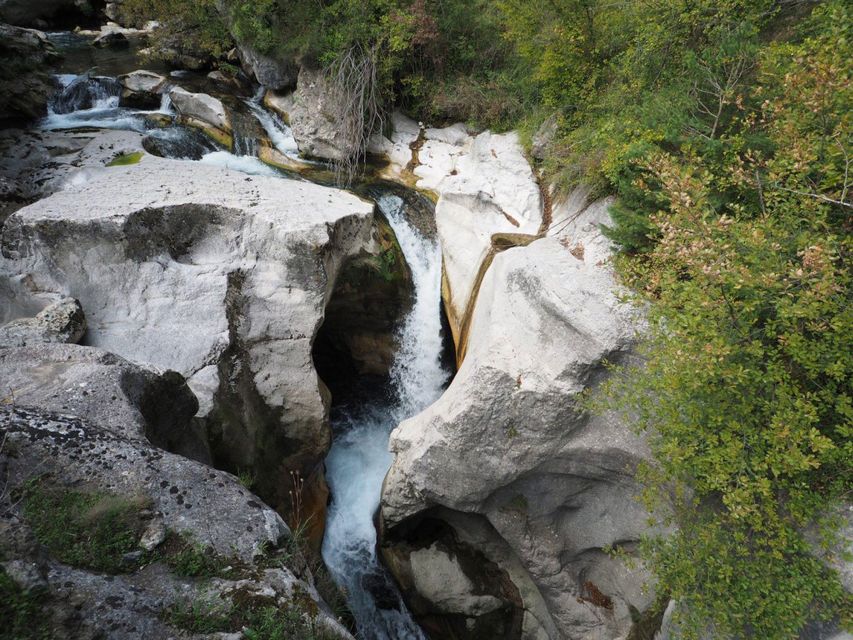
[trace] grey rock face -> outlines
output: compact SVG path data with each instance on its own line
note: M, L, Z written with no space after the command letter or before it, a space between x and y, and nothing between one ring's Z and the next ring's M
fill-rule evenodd
M12 118L33 119L46 114L49 96L55 89L55 84L49 73L49 66L61 58L42 32L29 29L24 29L0 23L0 59L7 61L15 60L14 66L7 62L0 70L0 119Z
M100 638L107 629L108 637L122 640L179 637L183 632L171 626L166 612L172 606L224 606L243 597L256 598L285 609L295 608L308 620L340 638L352 638L332 617L313 586L313 579L308 569L265 568L258 555L286 543L291 534L281 518L240 485L234 476L156 449L140 439L127 439L120 433L128 429L107 430L80 419L43 412L0 406L0 439L6 448L0 454L0 471L7 486L18 487L37 476L52 478L60 490L84 488L147 500L151 522L140 543L152 545L164 530L185 535L243 567L226 578L200 580L178 576L161 560L124 575L107 575L60 563L36 543L20 504L11 502L8 492L0 496L0 509L6 516L0 523L0 549L6 559L1 566L22 588L42 587L44 614L50 623L52 638ZM291 555L291 566L299 567L298 558Z
M253 75L259 84L271 90L286 90L296 85L300 67L293 60L282 58L272 57L262 54L246 44L239 44L240 55L244 69L247 73Z
M174 372L158 373L141 367L100 349L68 344L45 343L37 344L31 343L25 347L0 349L0 395L4 402L20 407L46 410L85 418L94 425L120 432L125 438L150 441L164 448L186 452L202 452L196 456L206 458L204 446L190 429L190 422L198 408L198 403L182 377Z
M292 98L268 94L266 105L275 110L290 124L295 139L301 153L309 157L330 160L340 160L351 156L358 151L355 141L346 139L341 132L338 114L342 108L321 71L303 68L299 73L296 91L292 94Z
M397 456L384 484L382 514L391 528L436 506L479 517L488 524L479 534L463 533L470 525L456 524L457 534L475 541L475 548L492 549L493 560L513 576L523 575L513 579L522 595L526 612L523 637L609 639L625 634L631 624L629 605L643 611L651 602L640 590L647 575L641 567L633 571L605 553L606 546L618 543L630 550L646 527L647 515L634 499L638 489L634 477L636 466L648 453L642 441L613 416L589 416L577 406L578 393L597 384L605 374L602 361L628 357L638 319L617 300L618 290L610 267L597 251L610 251L597 226L607 218L607 201L556 211L553 235L497 254L483 280L471 322L467 356L446 394L421 414L404 422L392 433L391 448Z
M0 308L40 309L57 296L75 295L86 311L89 325L88 343L136 362L181 373L200 402L198 418L209 427L216 464L256 472L261 492L277 506L288 507L289 471L300 470L307 479L327 452L330 438L325 395L313 366L311 347L342 264L372 245L373 205L346 193L303 182L249 176L204 165L145 156L138 165L87 170L65 189L13 214L3 227Z
M71 298L67 298L46 307L34 318L19 319L0 327L0 348L9 347L22 347L28 344L49 342L70 343L76 343L80 341L85 333L86 327L85 316L79 302Z
M531 153L536 160L543 160L546 156L548 151L558 131L558 122L557 115L555 114L545 120L534 135L532 140Z

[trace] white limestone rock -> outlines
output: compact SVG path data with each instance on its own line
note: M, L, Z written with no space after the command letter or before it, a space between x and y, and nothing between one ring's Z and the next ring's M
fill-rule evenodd
M226 142L230 137L232 130L230 118L222 102L216 98L204 93L191 93L180 87L174 87L169 92L169 96L174 107L181 118L188 124L199 127L221 142ZM229 142L226 146L231 146Z
M305 476L323 458L330 441L324 395L312 362L311 348L341 264L370 244L374 205L348 193L300 181L251 176L201 164L146 156L138 165L88 170L67 188L13 214L3 227L0 267L0 305L27 315L60 297L74 295L86 311L89 326L88 343L142 364L182 373L208 418L213 418L220 454L234 468L262 468L272 476L299 467ZM270 482L270 496L277 486L286 498L287 484Z
M509 572L518 561L534 586L517 583L529 615L537 611L538 621L524 621L533 638L553 628L558 637L603 640L626 634L631 622L628 605L644 610L651 600L640 588L649 575L641 568L631 570L603 550L616 542L629 548L646 529L647 514L634 499L638 490L634 477L636 465L648 456L647 446L613 415L587 416L577 405L577 395L606 376L602 361L628 358L640 320L635 311L619 302L619 290L608 262L595 253L606 244L597 225L606 219L607 202L598 202L582 209L575 201L556 211L565 228L525 246L498 252L482 283L472 318L466 358L446 393L428 409L403 423L392 433L390 446L396 457L384 484L382 514L389 527L436 506L479 516L494 533L493 558ZM612 610L594 606L590 585L612 600ZM582 243L590 252L579 257L571 248Z
M436 219L444 261L445 282L444 299L453 333L459 348L463 325L477 295L476 287L482 266L492 251L494 234L531 235L539 234L543 213L542 198L534 175L524 156L516 133L497 135L487 131L473 138L464 133L464 129L457 125L444 130L429 130L425 133L427 140L419 152L420 165L413 170L418 178L417 187L437 192Z

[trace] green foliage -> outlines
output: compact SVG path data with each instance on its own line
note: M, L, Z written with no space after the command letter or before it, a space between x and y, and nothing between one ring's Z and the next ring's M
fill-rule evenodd
M844 2L827 2L803 27L808 37L798 43L771 44L757 54L753 100L732 94L733 112L719 116L726 123L716 132L710 118L676 149L642 154L630 165L635 173L630 185L656 209L636 235L648 241L630 240L645 253L621 261L623 275L650 303L651 332L643 347L644 365L625 370L609 384L609 406L625 411L649 435L658 465L645 470L647 506L678 529L672 536L648 539L643 546L662 589L684 604L681 623L694 636L710 622L719 636L793 638L808 620L838 618L850 625L851 601L834 573L817 559L803 532L816 523L830 541L834 506L853 489L853 396L850 385L853 374L853 316L848 151L851 147L849 104L853 103L849 64L837 56L838 47L849 41L852 21Z
M166 0L126 0L122 6L131 21L141 24L149 20L158 20L162 26L155 30L151 36L155 49L172 50L196 56L206 55L215 58L221 57L232 47L232 37L217 9L217 0L192 0L177 2Z
M228 577L229 570L234 568L235 562L216 553L212 547L197 542L188 534L171 534L160 553L175 574L185 577L201 578L220 577Z
M222 603L212 603L202 600L192 600L173 605L166 610L163 617L166 622L174 627L198 634L207 634L231 631L232 608Z
M142 498L125 498L101 492L78 491L52 485L45 481L35 481L26 487L24 501L24 514L37 539L53 557L69 565L111 573L118 573L133 570L136 566L130 566L122 560L124 555L135 550L144 525L138 513L149 504Z
M208 634L220 632L235 632L242 631L244 637L250 640L291 640L297 638L301 640L330 640L339 636L310 621L311 615L306 616L297 601L288 607L281 607L267 599L250 598L243 601L237 592L231 602L212 602L200 599L179 603L165 610L163 617L166 622L174 627L198 634Z
M44 594L36 592L22 590L1 567L0 570L0 621L0 640L48 640L53 637L49 624L49 619L44 615L43 608Z

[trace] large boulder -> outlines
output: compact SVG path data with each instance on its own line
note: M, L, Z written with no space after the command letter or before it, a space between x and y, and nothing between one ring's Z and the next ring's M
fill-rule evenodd
M0 74L0 121L8 119L19 119L28 120L46 115L48 100L57 87L49 73L49 67L61 58L43 32L16 27L0 23L0 59L4 60Z
M132 107L146 109L156 108L161 104L162 94L168 85L168 79L161 75L147 70L138 70L118 77L118 81L121 86L121 104Z
M127 439L146 440L158 446L202 460L210 460L205 441L192 428L191 421L198 408L198 402L187 386L183 377L174 372L160 373L146 369L99 349L72 344L50 343L32 343L25 347L0 349L0 371L3 381L0 396L17 407L51 411L85 418L92 424L120 433Z
M87 0L0 0L0 21L22 26L39 26L54 18L63 16L80 17L90 17L96 14L95 6L100 3Z
M82 339L86 329L86 322L84 313L78 301L71 298L66 298L50 305L41 311L33 318L22 318L8 323L0 327L0 348L15 347L23 347L29 344L50 343L77 343Z
M299 73L296 92L289 96L278 96L270 91L265 101L266 105L275 110L290 125L301 154L311 158L336 161L351 157L359 151L357 142L346 138L342 132L340 124L341 114L345 107L337 97L323 72L303 67Z
M453 538L485 554L515 586L523 601L524 625L497 637L607 639L622 636L630 629L632 608L643 612L651 601L641 588L649 575L639 566L633 569L606 552L614 544L631 551L646 528L647 514L635 500L638 489L634 476L637 464L649 455L646 446L614 415L588 415L578 403L580 394L595 387L605 376L605 362L628 358L639 320L631 309L620 302L620 292L608 260L610 248L598 225L608 221L608 201L586 204L581 195L557 208L549 236L497 253L483 276L471 320L466 357L447 392L427 410L403 423L392 433L390 446L396 457L383 487L382 513L387 530L386 543L393 549L397 540L416 549L432 549L429 539L412 541L413 521L436 516L454 529ZM448 561L425 563L428 556L407 560L396 555L401 575L442 569ZM468 625L481 624L484 614L471 610Z
M231 121L228 112L221 101L206 93L191 93L180 87L174 87L169 92L169 96L174 107L183 123L199 128L216 141L230 148L233 144L233 134Z
M26 315L59 297L71 295L80 300L88 319L87 343L137 362L182 373L201 404L197 418L208 428L215 464L255 473L259 492L275 507L289 510L290 471L316 477L330 441L326 390L315 373L311 351L340 268L352 256L374 250L373 205L350 194L300 181L250 176L196 163L167 160L145 155L137 165L85 170L71 178L65 189L14 213L3 227L0 296L11 317Z
M280 516L247 490L234 476L151 446L142 439L131 437L118 416L110 429L78 417L0 405L0 535L0 571L6 596L13 587L28 609L15 612L15 620L4 620L4 626L26 621L43 630L44 637L73 640L109 637L119 640L186 637L188 631L198 638L223 638L219 631L240 632L229 619L233 612L245 615L253 609L284 613L295 634L315 628L331 637L352 638L333 616L316 591L312 577ZM62 544L60 536L86 528L98 533L78 537L74 550ZM45 502L65 509L54 514L42 510ZM102 521L113 538L103 539ZM194 577L201 570L208 571L206 580ZM50 518L64 518L58 528ZM110 561L109 568L91 565Z

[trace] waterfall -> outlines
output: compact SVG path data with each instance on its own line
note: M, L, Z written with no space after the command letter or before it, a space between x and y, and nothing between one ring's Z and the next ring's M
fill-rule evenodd
M373 402L333 418L335 440L326 461L326 475L332 495L322 551L324 560L336 581L346 594L357 623L359 634L366 640L424 640L424 636L409 614L395 585L378 560L376 553L377 537L373 519L379 505L382 482L393 459L387 448L390 431L401 421L421 411L439 397L449 377L441 362L442 344L440 307L441 253L437 241L426 238L407 221L404 201L395 195L383 195L377 202L394 230L411 270L414 286L414 302L398 333L399 347L391 371L392 396L390 400Z
M395 585L377 557L374 518L379 506L382 481L393 459L388 450L389 434L400 422L426 408L441 395L450 373L442 366L442 332L440 311L441 255L438 243L422 234L407 218L407 204L397 195L385 194L376 200L395 233L411 271L414 288L413 305L397 333L399 347L390 371L391 385L385 397L337 412L333 417L335 439L325 464L332 497L322 551L326 564L346 594L363 640L425 640L424 634L410 616ZM199 161L251 174L283 177L256 157L257 141L249 124L237 138L238 155L224 151L200 132L180 126L148 127L145 115L174 113L166 94L158 110L150 112L119 107L119 88L116 80L83 76L56 76L61 88L41 125L45 130L90 127L132 130L147 133L143 144L147 150L168 157ZM289 127L253 100L246 104L279 151L296 158L298 150Z
M68 129L88 127L145 131L144 120L132 110L124 109L119 106L121 86L116 79L107 77L95 77L87 73L78 76L65 74L54 76L59 86L58 91L51 98L48 105L48 115L40 122L43 129Z
M286 156L297 159L299 152L297 144L289 126L284 123L280 117L266 110L255 100L245 101L247 105L266 132L270 140L277 150Z

